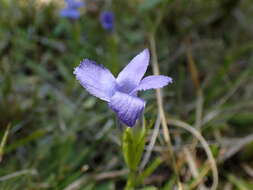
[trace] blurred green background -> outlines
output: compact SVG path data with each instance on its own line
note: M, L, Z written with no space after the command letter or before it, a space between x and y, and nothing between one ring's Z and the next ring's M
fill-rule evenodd
M150 34L156 30L155 38L160 70L163 75L171 76L174 80L173 84L163 89L164 107L168 118L175 118L194 125L200 121L200 131L210 146L216 159L219 172L219 190L253 190L253 184L253 44L253 0L89 0L80 10L81 18L76 20L59 17L59 10L64 7L64 0L0 0L0 140L2 144L0 154L0 190L38 190L42 189L63 190L106 190L123 189L127 175L120 144L121 133L114 115L104 102L88 94L75 79L73 70L85 57L94 60L110 69L115 75L139 52L150 45ZM194 140L191 134L177 128L169 126L180 172L181 180L186 186L195 181L191 169L185 155L185 147L190 148ZM170 166L163 162L147 178L140 189L153 190L158 189L169 190L175 182L175 176ZM147 101L145 112L146 123L149 127L146 144L149 144L158 111L156 101L155 91L141 92L141 97ZM111 32L104 30L99 20L99 14L106 9L114 13L115 29ZM152 152L150 161L158 157L164 158L164 142L161 131ZM196 149L194 160L199 171L201 172L206 159L205 153L199 144ZM203 183L208 187L212 184L212 173L208 172L203 179ZM8 131L8 137L4 146L4 135ZM147 74L152 74L152 69L150 65ZM193 189L204 189L203 185Z

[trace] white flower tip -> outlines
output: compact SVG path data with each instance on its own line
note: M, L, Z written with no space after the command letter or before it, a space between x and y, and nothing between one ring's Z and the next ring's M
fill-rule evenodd
M170 77L168 77L168 84L171 83L173 83L173 79Z
M149 57L150 53L148 48L146 48L141 52L143 53L147 54L145 55Z
M73 74L76 75L78 71L77 72L78 68L79 67L75 67L73 71Z

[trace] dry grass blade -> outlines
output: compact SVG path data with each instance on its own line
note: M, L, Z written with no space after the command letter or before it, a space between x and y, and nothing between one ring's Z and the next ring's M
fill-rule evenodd
M164 110L163 105L162 93L161 89L156 89L156 97L158 106L159 114L161 118L162 127L163 131L164 138L168 148L168 152L170 155L172 162L173 168L177 178L178 189L181 190L183 189L183 185L180 181L179 176L179 172L176 163L173 147L171 141L170 134L167 125L167 121ZM160 74L159 70L158 61L156 50L156 45L155 38L153 33L151 33L149 37L150 47L151 45L152 63L152 67L154 75L158 75Z
M147 150L143 158L142 162L140 166L140 170L143 170L144 169L146 165L149 160L150 156L156 141L157 137L158 136L161 122L159 114L158 115L154 128L150 142L148 146L147 145Z
M242 166L245 171L249 176L253 177L253 168L251 167L247 164L242 164Z
M232 97L239 88L248 80L249 80L250 70L246 70L235 84L227 94L224 94L226 95L222 97L217 103L217 104L214 105L215 108L217 108L222 105L226 103L228 99Z
M164 138L166 143L169 144L171 143L170 135L169 131L167 127L167 123L164 110L163 107L163 102L161 89L156 89L156 95L159 112L159 114L161 118L163 132ZM156 46L155 42L154 35L151 34L150 37L150 42L152 58L152 67L154 75L159 75L160 73L158 65L158 60L156 52Z
M65 188L62 190L76 190L80 189L80 187L86 183L87 183L88 179L89 178L85 175L76 180Z
M211 188L211 190L216 190L218 186L218 172L216 162L213 156L208 144L202 135L194 128L190 125L184 122L177 120L173 119L169 119L168 122L169 124L182 128L186 130L196 137L199 140L203 147L206 153L213 173L213 184Z
M195 125L198 130L201 128L202 124L203 111L204 97L202 92L203 91L199 89L197 92L197 96L196 109L196 116Z
M203 179L208 173L209 169L210 171L210 166L206 164L207 165L203 167L205 168L197 175L199 176L196 176L194 181L192 182L194 183L191 183L187 190L197 189L195 188L199 185L200 185ZM202 190L202 189L206 189L206 188L202 183L202 187L201 185L200 188Z
M127 170L119 170L117 171L113 171L105 172L98 174L96 174L94 178L95 178L96 181L98 181L102 180L115 178L121 176L128 174L129 171Z
M194 60L190 49L189 47L187 50L187 56L189 69L191 76L194 86L197 90L200 89L199 73Z
M0 181L4 181L17 177L24 175L36 175L39 173L34 169L27 169L23 170L16 172L3 176L0 177Z
M0 162L1 162L3 157L5 144L6 144L8 135L9 134L10 124L9 124L6 129L1 142L0 147Z
M190 148L185 147L183 150L186 160L189 166L189 168L193 176L196 178L199 174L194 158L192 154L189 149Z
M188 47L186 53L188 65L191 76L192 81L194 86L196 90L196 110L195 123L194 125L197 130L201 133L200 129L202 125L203 110L204 98L200 80L199 73L196 63L192 55L190 40L187 40ZM184 151L187 157L187 161L189 165L191 172L195 178L195 183L192 184L193 189L194 188L202 181L203 173L199 174L195 162L195 154L196 154L194 150L198 143L198 139L194 138L193 141L193 152L190 152L189 149L185 148ZM204 185L205 184L200 184L199 189L204 190L202 189L206 189Z
M118 170L116 171L111 171L105 172L98 174L96 174L90 175L94 177L92 177L85 175L76 180L65 188L62 190L77 190L79 189L90 180L93 179L97 181L101 181L102 180L116 178L125 175L130 171L126 170Z
M242 75L238 81L233 86L230 91L226 94L213 106L212 110L207 113L204 117L202 123L202 125L204 125L216 117L221 114L222 110L220 109L219 108L227 102L238 90L245 82L249 80L250 70L246 70ZM252 103L247 101L246 104L248 105Z
M245 137L238 140L233 139L232 141L232 139L228 140L227 141L228 150L223 154L222 154L218 157L218 161L220 162L224 162L226 160L231 157L239 151L246 145L253 141L253 134L249 135ZM231 143L232 142L234 143Z
M191 173L193 174L191 175L195 178L194 180L187 189L189 190L193 189L197 186L199 185L199 189L202 190L206 189L206 188L203 183L202 185L201 183L203 179L208 172L210 168L211 167L204 167L204 168L199 174L198 168L196 164L194 156L191 151L190 151L188 147L185 147L183 150L187 162ZM194 146L195 148L195 145Z

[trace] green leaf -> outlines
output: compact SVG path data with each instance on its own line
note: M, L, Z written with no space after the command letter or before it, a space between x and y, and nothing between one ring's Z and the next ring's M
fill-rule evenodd
M146 180L144 179L150 176L159 166L162 162L163 161L159 158L161 157L157 157L156 159L152 161L152 162L141 174L141 181L142 181Z
M115 188L114 184L111 182L107 183L105 183L100 185L93 189L100 190L114 190Z
M133 146L132 137L131 128L126 128L126 129L123 134L123 141L122 146L123 154L125 161L127 165L130 170L134 170L134 168L132 168L133 158L132 153L131 151L133 150Z
M238 189L243 190L252 190L253 188L253 184L245 181L245 180L239 178L233 175L229 175L228 178L229 181L235 185Z
M30 142L38 139L45 135L48 131L44 129L39 129L35 131L28 136L25 137L19 140L18 140L10 145L6 147L6 153L8 153L17 148L26 144L30 143Z
M138 168L138 166L141 160L143 152L144 152L145 145L146 129L144 128L140 129L138 127L134 137L134 142L136 142L135 147L135 160L134 158L135 163L135 167Z
M161 190L169 190L173 189L173 187L176 183L176 177L174 174L171 179L165 184Z
M123 138L122 148L125 161L129 169L134 172L138 170L138 166L141 160L143 152L145 147L145 143L146 131L145 127L141 128L136 127L133 129L129 127L124 131Z
M138 189L141 190L159 190L155 187L153 186L149 186L144 188Z

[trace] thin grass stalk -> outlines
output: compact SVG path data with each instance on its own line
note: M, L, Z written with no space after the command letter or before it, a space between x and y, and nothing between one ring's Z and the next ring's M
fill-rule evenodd
M162 129L163 131L164 139L166 143L168 150L167 150L172 161L173 170L174 170L177 182L178 188L180 190L184 189L183 188L183 186L180 180L180 178L178 168L177 166L173 148L171 141L170 134L169 130L167 126L167 122L163 106L162 92L161 89L157 89L156 92L156 97L158 106L159 114L161 118ZM149 36L149 40L152 58L152 67L154 75L159 75L160 73L158 64L158 60L156 50L155 33L150 33Z
M212 170L213 176L213 183L211 188L209 189L213 190L216 190L218 186L219 179L217 165L215 159L207 142L205 139L198 130L197 130L193 127L187 123L183 122L179 120L173 119L168 119L168 124L170 124L180 128L182 128L189 132L195 137L199 140L203 147L207 155L211 170Z

